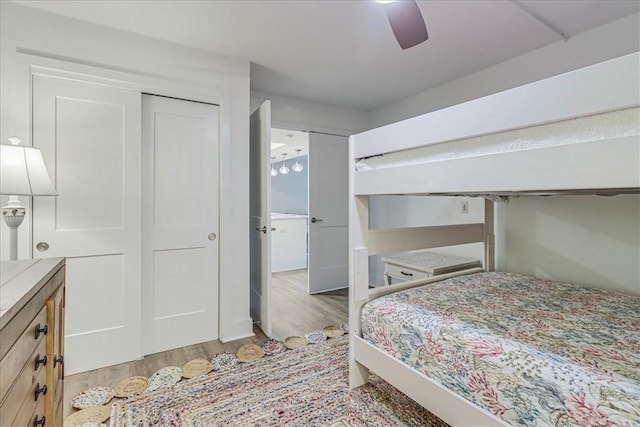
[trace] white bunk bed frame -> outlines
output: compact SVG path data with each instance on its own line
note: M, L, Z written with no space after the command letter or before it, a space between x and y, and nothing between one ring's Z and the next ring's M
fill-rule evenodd
M473 224L378 230L369 229L369 196L399 194L450 195L579 194L616 194L640 192L640 137L632 136L589 142L435 162L358 171L355 164L362 158L438 143L452 141L633 107L640 105L640 52L612 60L352 136L349 143L350 171L350 195L349 245L350 261L349 319L350 331L350 388L367 383L369 369L452 426L484 426L509 425L502 420L365 341L361 336L361 309L368 301L382 295L464 274L494 270L494 202L486 199L484 222ZM483 267L400 284L370 289L368 256L387 253L447 246L476 242L484 243L485 251Z

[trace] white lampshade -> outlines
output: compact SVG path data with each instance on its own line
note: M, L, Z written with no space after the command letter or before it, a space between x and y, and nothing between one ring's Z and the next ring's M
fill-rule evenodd
M55 196L57 193L47 172L40 149L24 146L0 144L0 194L10 195L43 196Z

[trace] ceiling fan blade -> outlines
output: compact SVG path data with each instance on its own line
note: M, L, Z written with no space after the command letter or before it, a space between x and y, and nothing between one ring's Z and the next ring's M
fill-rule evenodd
M391 28L400 46L404 50L417 45L427 40L428 35L425 23L419 8L415 0L402 0L386 4L386 11Z

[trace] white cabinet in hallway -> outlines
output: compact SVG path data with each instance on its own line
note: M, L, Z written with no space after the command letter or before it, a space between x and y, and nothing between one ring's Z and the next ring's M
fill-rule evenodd
M273 213L271 218L272 222L272 239L271 243L272 255L272 272L302 269L307 268L307 216L303 215L276 213Z

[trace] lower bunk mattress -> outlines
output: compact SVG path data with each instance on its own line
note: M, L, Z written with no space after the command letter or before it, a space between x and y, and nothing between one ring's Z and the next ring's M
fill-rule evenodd
M508 273L479 273L457 277L384 296L369 302L362 311L362 336L367 341L512 425L533 426L640 426L640 297Z

